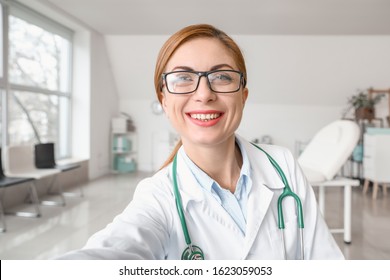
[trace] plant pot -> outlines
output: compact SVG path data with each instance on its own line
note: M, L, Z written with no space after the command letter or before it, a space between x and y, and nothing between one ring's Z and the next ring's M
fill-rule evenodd
M375 117L375 108L371 107L362 107L355 110L355 118L358 119L367 119L370 121L374 119Z

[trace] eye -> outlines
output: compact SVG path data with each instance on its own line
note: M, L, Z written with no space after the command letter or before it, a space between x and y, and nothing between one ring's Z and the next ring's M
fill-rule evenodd
M168 77L170 83L180 84L184 84L191 83L194 81L194 75L193 73L185 72L179 72L177 73L171 73Z
M234 79L234 77L232 75L232 73L226 72L214 72L209 76L210 82L215 83L225 83L223 84L231 83Z
M193 81L193 79L191 75L184 73L177 75L176 78L177 81Z
M216 79L223 80L231 81L232 79L232 77L227 74L219 74L216 78Z

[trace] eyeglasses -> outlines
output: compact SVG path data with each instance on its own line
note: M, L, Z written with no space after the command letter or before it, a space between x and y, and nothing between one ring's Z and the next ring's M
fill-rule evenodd
M216 70L214 71L203 72L193 71L176 71L162 74L162 78L168 91L173 94L188 94L196 91L199 85L201 76L207 77L208 85L210 89L214 92L221 93L228 93L237 92L240 88L242 83L244 86L243 75L241 72L233 70Z

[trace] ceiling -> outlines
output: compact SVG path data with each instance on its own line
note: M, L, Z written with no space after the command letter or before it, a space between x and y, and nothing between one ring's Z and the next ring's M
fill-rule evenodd
M97 31L105 35L121 34L134 35L162 35L171 34L186 25L197 23L210 23L231 34L242 35L266 34L319 35L390 35L390 0L194 0L190 1L178 0L40 0L41 3L47 3L71 15Z

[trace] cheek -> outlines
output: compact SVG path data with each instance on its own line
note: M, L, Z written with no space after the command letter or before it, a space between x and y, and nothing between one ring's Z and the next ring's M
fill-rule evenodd
M235 115L237 115L237 117L241 116L242 115L245 103L242 97L241 96L237 98L233 101L234 103L230 106L234 107Z
M243 115L244 105L245 104L241 98L236 98L232 104L230 104L231 111L232 113L230 121L233 126L239 126L240 123Z
M182 113L185 102L184 98L181 98L181 96L168 95L163 98L162 102L164 110L168 118L173 119L178 118Z
M162 105L165 113L169 118L169 115L171 115L172 110L174 102L173 101L171 96L169 95L164 94L162 100Z

